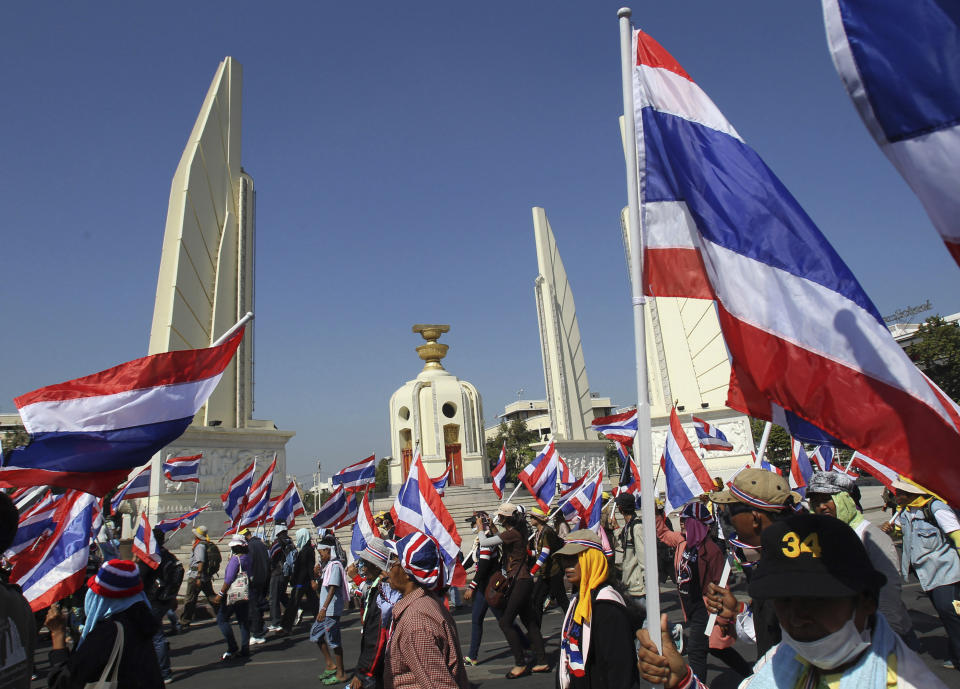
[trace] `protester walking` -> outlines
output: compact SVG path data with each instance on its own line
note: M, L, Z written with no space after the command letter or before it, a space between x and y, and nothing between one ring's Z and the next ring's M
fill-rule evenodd
M954 511L920 487L901 479L893 482L897 503L902 508L895 522L902 532L901 574L906 581L911 569L940 617L949 645L950 659L944 663L944 667L960 669L960 616L957 602L960 598L960 524ZM886 531L892 530L892 525L886 524Z
M290 582L292 594L290 603L284 612L281 624L283 633L289 634L294 626L300 621L301 610L311 616L316 615L318 608L317 595L313 588L313 578L316 561L316 556L314 550L311 546L310 533L307 528L301 528L296 531L294 541L297 553Z
M209 540L207 527L202 524L192 530L195 537L189 564L188 583L184 606L184 612L180 619L182 627L189 627L194 618L199 594L203 592L215 615L216 614L215 593L212 586L212 579L219 570L221 559L217 545Z
M560 611L565 614L569 601L563 574L559 559L555 554L563 545L563 540L548 523L548 514L539 507L535 507L526 514L534 530L533 541L533 551L537 557L531 568L531 574L534 578L533 597L533 607L536 614L538 627L542 624L542 617L548 594Z
M152 531L160 557L159 563L144 560L136 553L138 570L143 584L143 589L157 623L157 630L154 635L153 642L162 676L165 682L173 681L169 653L169 644L163 631L163 618L176 604L176 597L185 572L179 561L164 547L165 533L155 526Z
M231 556L225 569L223 584L217 597L218 608L217 623L227 644L227 650L221 656L222 661L230 660L237 656L242 657L249 657L250 628L249 623L249 574L251 567L251 561L246 540L240 536L234 536L230 542ZM231 628L231 620L234 616L240 629L240 644L238 645Z
M310 640L317 644L326 662L326 669L318 678L326 685L341 684L347 679L344 669L341 635L340 620L346 601L346 577L342 562L335 557L335 537L328 533L318 544L317 551L322 569L321 583L318 592L320 600L320 606L310 633Z
M440 600L444 583L443 563L439 545L434 538L421 532L413 532L395 542L388 541L386 545L391 550L391 559L388 565L389 583L402 596L392 609L393 620L386 662L385 684L388 689L466 689L470 686L465 669L455 622Z
M114 559L104 563L88 582L84 605L86 617L80 640L73 652L69 652L66 641L66 620L58 605L51 606L44 622L51 634L50 671L47 682L50 689L82 689L115 671L117 686L126 689L156 689L165 686L152 640L159 625L143 592L143 585L136 564L131 561ZM109 665L113 656L115 665Z
M562 558L564 571L575 592L564 618L557 682L560 689L633 689L638 683L638 672L634 647L635 614L628 610L628 599L622 586L617 590L599 536L593 530L583 529L570 533L558 555Z
M392 589L385 579L385 570L391 553L380 538L369 537L364 550L358 553L356 562L360 573L364 578L366 585L361 597L360 613L361 624L360 650L353 677L350 681L350 689L384 689L384 661L392 616L392 608L400 598L400 594Z
M271 623L266 631L273 632L278 632L282 630L281 622L284 608L290 603L287 594L287 588L292 574L297 552L292 540L287 532L285 520L279 519L274 522L275 533L274 540L269 551L271 568L270 573L269 596L271 619Z
M270 558L268 549L260 537L246 529L242 533L246 540L250 557L249 606L250 645L256 645L265 643L266 630L263 620L263 614L267 607L267 596L270 574Z
M879 608L890 625L914 651L920 651L920 645L907 610L901 598L900 558L890 536L864 518L853 498L852 491L856 485L853 477L834 471L821 472L816 470L811 477L806 490L806 498L813 512L838 518L852 528L860 538L875 569L886 577L886 582L880 591Z
M499 533L495 525L490 525L491 535L479 538L480 545L487 547L502 546L502 567L510 589L498 623L507 640L516 663L506 676L511 679L526 675L532 672L542 673L551 671L546 659L543 641L532 599L533 581L526 561L527 557L526 545L528 540L527 524L521 512L512 503L501 503L496 515L503 528ZM534 654L534 665L530 668L526 662L522 645L514 625L518 616L524 626Z
M621 555L621 574L620 579L624 584L629 595L641 610L646 611L646 601L643 534L642 521L637 517L635 499L632 493L621 492L615 499L616 507L624 519L624 524L617 537L616 543Z

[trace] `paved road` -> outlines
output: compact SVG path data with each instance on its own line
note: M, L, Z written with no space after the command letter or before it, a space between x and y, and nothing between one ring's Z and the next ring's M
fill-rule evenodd
M233 689L237 687L308 687L321 686L316 677L323 669L320 651L307 638L308 626L305 621L289 638L269 638L265 644L252 647L252 657L245 663L220 663L219 658L226 644L213 620L207 620L194 625L188 633L171 637L172 663L175 675L174 686L199 689ZM516 682L509 682L503 677L512 665L512 658L492 615L487 615L481 649L481 664L468 668L469 678L474 684L485 688L508 687L531 689L554 688L554 675L533 675ZM939 621L931 605L915 583L904 588L904 599L927 649L924 658L930 668L949 686L959 686L958 674L940 668L947 651L946 640ZM343 637L346 665L352 666L359 652L359 615L354 611L345 614ZM558 634L561 618L558 612L549 609L544 617L544 633L551 662L555 665L559 645ZM736 677L711 658L709 678L710 689L730 689L737 686ZM466 607L454 614L464 651L468 650L471 631L471 617ZM669 582L662 590L663 607L673 623L681 618L675 593ZM37 652L38 671L46 673L47 646ZM755 657L755 648L738 642L737 649L751 662ZM42 679L34 683L33 687L44 687L45 683Z

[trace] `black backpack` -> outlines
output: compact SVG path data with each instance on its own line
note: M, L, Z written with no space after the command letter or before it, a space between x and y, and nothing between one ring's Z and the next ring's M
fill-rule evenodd
M169 601L175 599L181 587L185 574L184 568L181 562L168 551L163 551L160 572L157 581L156 599L160 601Z
M222 564L222 556L216 544L207 540L205 543L205 555L204 574L206 578L212 579L219 571Z

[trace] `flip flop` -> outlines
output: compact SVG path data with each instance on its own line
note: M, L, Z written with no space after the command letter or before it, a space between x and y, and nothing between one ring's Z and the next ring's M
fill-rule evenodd
M331 677L336 675L336 669L328 669L321 673L318 677L319 680L324 681Z
M515 679L527 676L531 673L530 667L525 667L523 671L518 674L512 674L512 672L506 673L505 677L509 680Z
M342 683L347 680L341 680L337 679L336 675L334 670L334 674L324 679L320 682L324 685L333 685Z

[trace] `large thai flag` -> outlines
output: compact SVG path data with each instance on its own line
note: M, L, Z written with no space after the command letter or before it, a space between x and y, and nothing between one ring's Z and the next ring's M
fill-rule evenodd
M55 519L59 501L62 496L53 494L48 490L47 495L19 516L18 524L14 539L8 549L2 553L6 559L12 559L19 553L29 548L37 547L42 539L49 537L55 532L57 525Z
M122 500L142 498L148 498L150 495L151 471L151 465L147 464L123 485L117 491L117 492L111 500L111 511L116 513Z
M718 428L699 418L694 416L692 419L696 433L702 449L714 451L728 451L733 450L733 444L727 440L726 436Z
M499 499L503 499L503 493L505 485L506 473L506 465L505 442L504 442L500 453L498 461L491 474L492 480L492 486Z
M190 482L199 483L199 465L202 454L171 458L163 462L163 474L169 481L178 482Z
M431 480L434 488L441 497L445 495L445 490L448 484L451 470L451 466L449 464L445 471L437 478Z
M305 514L305 509L300 496L299 491L294 481L291 481L285 490L274 500L269 513L269 519L275 520L283 520L288 527L295 525L295 517L299 515Z
M376 465L375 454L371 456L347 467L343 469L336 474L331 479L334 485L343 485L345 489L361 491L375 484L376 480Z
M822 0L828 42L835 67L869 132L918 197L956 262L960 264L960 137L960 65L956 56L960 43L960 8L956 3L939 0L912 0L905 2L866 0Z
M166 534L171 532L175 532L186 527L188 522L192 523L198 515L210 507L209 502L207 505L191 510L178 517L171 518L162 520L157 523L156 528Z
M276 468L277 458L275 454L272 462L264 472L251 486L246 497L245 506L239 525L239 529L260 524L265 520L269 510L273 478Z
M552 439L541 451L520 473L518 478L529 491L542 509L549 512L549 505L556 493L559 468L558 460L559 454L556 450L554 441Z
M620 442L615 442L621 463L621 471L618 483L618 488L617 492L636 493L641 493L641 479L639 470L629 451L629 447L625 444Z
M637 431L637 413L635 409L630 411L603 417L596 417L591 424L592 428L611 440L623 442L628 444L632 443Z
M367 549L370 539L375 537L380 538L380 532L373 519L372 512L369 503L368 493L364 495L360 503L359 510L352 534L351 543L351 551L355 557L360 553Z
M252 483L256 465L256 459L231 481L226 492L221 495L222 504L229 521L236 525L245 510L247 497Z
M420 531L437 539L445 564L444 572L447 585L462 586L465 582L465 572L459 559L461 539L454 522L440 497L435 490L423 464L422 458L417 452L413 464L411 464L407 478L398 493L391 511L395 527L395 538L399 539L415 531Z
M31 443L5 454L0 472L0 486L51 485L78 489L102 496L124 479L133 468L143 465L155 453L181 435L214 390L243 337L242 328L223 344L209 348L161 353L124 363L96 374L39 389L15 398L25 429L31 434Z
M665 504L668 512L675 510L701 495L714 489L713 482L689 440L680 422L675 408L671 408L670 425L661 462L666 484Z
M141 512L137 527L132 544L132 552L136 556L150 568L155 569L159 566L161 558L158 544L150 526L148 518L145 512Z
M925 378L893 340L881 316L850 271L788 191L669 53L643 32L636 32L634 85L638 146L643 155L641 199L644 222L644 288L647 295L714 299L732 367L728 406L757 418L771 420L776 406L793 412L846 444L870 455L884 457L891 467L923 484L942 486L946 497L960 502L960 472L929 457L960 456L960 418L944 394Z
M811 463L806 453L802 443L796 439L791 439L791 463L789 479L790 487L802 496L805 496L807 486L811 478L813 471Z
M891 489L893 482L899 479L898 473L878 461L874 460L859 452L855 452L852 457L850 464L848 468L855 468L863 471L873 476L881 482L886 488Z
M331 528L348 514L348 508L347 493L342 485L337 487L311 519L315 527L320 528Z
M91 530L97 499L94 495L78 491L68 491L61 500L55 519L56 529L51 537L41 542L40 547L24 551L15 559L10 581L19 585L33 612L41 610L79 590L84 583L91 539Z
M833 448L829 446L821 445L814 450L810 456L811 463L816 467L818 471L831 471L834 461L835 453Z
M349 491L345 497L346 506L344 514L333 524L331 528L336 529L352 525L358 517L359 512L360 498L357 496L361 494L356 491Z

